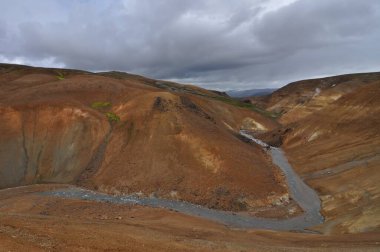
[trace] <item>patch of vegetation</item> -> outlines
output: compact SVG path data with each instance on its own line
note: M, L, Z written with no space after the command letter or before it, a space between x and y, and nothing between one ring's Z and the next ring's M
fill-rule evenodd
M64 80L65 78L64 74L60 72L57 72L57 76L56 76L58 80Z
M120 117L114 113L112 112L108 112L104 114L107 116L107 117L110 123L111 122L120 122Z
M91 108L96 109L101 109L108 108L112 106L112 103L110 102L106 102L96 101L98 102L94 102L91 104Z
M110 123L115 122L120 122L120 117L113 112L110 111L111 106L112 108L112 104L111 102L103 101L98 101L91 103L91 108L101 111L107 118Z

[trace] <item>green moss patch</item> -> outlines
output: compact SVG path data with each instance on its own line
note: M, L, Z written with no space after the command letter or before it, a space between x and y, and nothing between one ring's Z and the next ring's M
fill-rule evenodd
M113 112L110 111L111 107L112 107L112 103L107 101L98 101L91 103L91 108L101 111L107 118L109 122L120 122L120 117Z
M64 74L60 72L57 72L57 76L56 76L58 80L64 80L65 78Z
M91 105L92 108L95 109L100 109L109 108L113 105L112 104L111 102L107 102L95 101L97 102L93 102Z
M108 112L104 114L107 116L107 117L110 123L111 122L120 122L120 117L114 113L112 112Z

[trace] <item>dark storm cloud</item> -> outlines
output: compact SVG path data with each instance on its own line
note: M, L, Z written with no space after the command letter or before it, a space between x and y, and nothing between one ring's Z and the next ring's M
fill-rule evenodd
M158 1L127 0L123 1L56 1L42 0L38 1L26 0L20 1L0 1L0 8L4 14L0 19L0 61L4 61L37 65L52 65L93 70L118 70L129 71L159 78L190 82L213 88L248 88L283 85L292 80L351 72L380 70L380 1L374 0L286 0L226 1L208 0L178 1L174 0Z

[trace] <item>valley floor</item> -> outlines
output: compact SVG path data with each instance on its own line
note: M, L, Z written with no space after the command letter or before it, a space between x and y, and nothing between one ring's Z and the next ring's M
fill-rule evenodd
M233 229L221 224L164 209L127 205L120 205L71 199L65 199L40 195L36 192L46 191L64 187L66 185L36 185L0 190L0 251L130 251L346 251L378 251L380 247L379 234L375 233L340 235L330 235L267 231L248 229Z

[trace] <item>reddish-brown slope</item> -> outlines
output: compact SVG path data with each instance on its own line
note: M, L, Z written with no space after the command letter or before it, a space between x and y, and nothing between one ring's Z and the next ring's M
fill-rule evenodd
M323 206L323 213L327 221L320 229L325 232L352 233L380 230L380 188L379 184L380 176L380 115L380 77L378 73L331 77L319 80L303 81L292 84L280 90L269 99L268 107L272 109L276 107L284 112L280 120L283 125L281 129L265 134L264 138L268 141L278 140L281 134L283 146L291 163L298 173L302 175L306 181L320 193ZM321 88L318 96L312 93L317 88ZM307 101L299 102L301 97L308 97Z
M260 97L251 99L253 103L257 103L269 110L281 114L279 121L284 124L294 122L322 109L332 103L333 103L345 94L356 92L357 89L369 83L371 83L380 79L380 73L364 73L360 74L352 74L329 77L318 79L304 80L291 83L282 88L279 89L267 97Z
M0 82L0 116L2 137L0 141L1 151L0 157L1 187L6 187L32 183L49 182L77 183L111 193L127 193L140 192L145 195L154 194L158 196L181 199L217 208L239 210L252 210L257 207L269 204L288 192L278 169L271 164L270 159L260 148L241 141L236 135L238 130L244 121L256 122L267 130L277 126L272 120L252 111L235 107L213 99L203 98L208 92L198 88L196 93L202 91L204 95L194 95L189 91L185 92L177 90L171 92L146 84L140 78L112 78L84 72L52 69L38 69L3 65L1 69ZM109 122L106 115L109 111L120 117L120 122ZM110 102L110 106L94 108L93 102Z
M284 144L291 162L295 167L307 180L313 186L321 193L325 216L332 222L327 222L327 232L333 227L333 232L360 232L372 230L380 230L380 188L379 184L380 174L380 121L380 81L357 88L356 92L345 95L329 106L297 122L293 130L286 138Z

